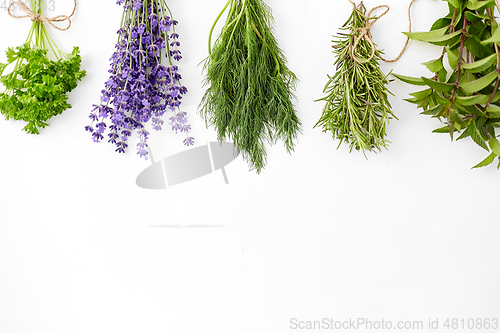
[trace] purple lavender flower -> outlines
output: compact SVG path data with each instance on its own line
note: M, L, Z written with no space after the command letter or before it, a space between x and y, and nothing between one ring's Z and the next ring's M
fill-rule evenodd
M107 130L108 142L115 144L117 153L124 153L134 131L140 142L136 144L138 156L148 159L148 144L149 134L145 126L150 122L153 130L160 131L164 123L163 117L167 111L171 111L170 126L175 133L183 133L186 137L183 141L186 146L194 145L194 139L188 135L191 127L187 122L187 113L180 110L182 97L187 93L187 88L181 85L182 78L173 62L181 59L179 36L174 30L178 22L166 15L169 11L162 0L117 0L117 4L124 7L124 18L122 27L117 31L119 39L115 46L115 51L111 58L110 76L101 93L101 105L94 105L89 117L93 121L84 129L91 133L94 142L101 142ZM161 63L163 51L168 62L166 66Z

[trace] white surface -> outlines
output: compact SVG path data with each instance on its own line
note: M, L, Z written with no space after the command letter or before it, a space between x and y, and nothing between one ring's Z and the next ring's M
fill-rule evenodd
M127 155L115 154L110 143L94 144L83 128L105 82L121 13L113 1L81 0L72 28L66 32L50 31L60 47L69 52L74 44L80 47L88 75L70 97L73 108L52 120L40 136L30 136L21 131L23 124L0 119L0 333L218 332L290 332L290 318L305 320L365 318L373 320L423 320L426 324L429 318L500 318L499 222L497 213L500 173L493 167L473 171L469 169L487 155L470 140L451 143L448 136L430 133L440 124L403 100L416 88L397 82L391 83L393 109L400 120L389 124L390 149L365 160L361 153L349 153L346 145L337 150L337 143L319 129L313 129L324 105L312 101L321 97L327 74L334 73L330 39L352 12L348 0L269 0L276 22L275 33L292 69L301 80L297 88L297 110L304 127L294 154L289 156L280 144L268 149L268 167L258 176L239 158L226 168L230 184L225 186L221 172L161 192L139 189L134 178L150 163L139 159L131 149ZM215 139L214 130L207 130L195 110L203 94L201 61L207 56L207 33L225 0L168 1L177 21L184 58L179 67L190 92L184 102L199 146ZM375 41L390 59L398 54L407 29L406 12L409 0L364 1L368 8L384 3L393 9L372 28ZM421 63L439 55L441 49L412 41L406 54L397 64L382 64L383 70L409 75L429 75ZM0 10L0 61L5 61L4 48L23 44L29 29L29 20L14 20ZM434 20L447 13L446 3L422 0L415 2L413 13L415 31L427 31ZM183 150L182 138L167 130L152 137L151 144L157 160ZM57 14L69 12L72 1L57 1ZM218 228L164 228L154 226L222 225Z

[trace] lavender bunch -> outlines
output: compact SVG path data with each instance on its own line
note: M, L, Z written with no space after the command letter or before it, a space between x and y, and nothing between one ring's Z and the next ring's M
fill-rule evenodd
M152 129L160 131L164 123L163 117L167 110L171 110L170 125L175 133L185 133L184 145L189 146L194 144L194 139L188 135L191 127L187 122L187 113L180 110L181 100L188 89L180 84L181 76L178 72L178 67L172 63L181 59L179 36L174 30L177 23L173 18L170 10L163 0L118 0L116 4L123 5L124 11L115 51L111 58L111 74L102 92L100 105L94 105L90 117L92 123L84 128L92 134L93 142L102 142L107 129L108 142L115 144L117 153L124 153L128 146L127 142L135 130L139 139L137 146L137 155L148 159L148 139L150 134L145 126L150 120ZM161 62L163 49L168 63L165 67Z

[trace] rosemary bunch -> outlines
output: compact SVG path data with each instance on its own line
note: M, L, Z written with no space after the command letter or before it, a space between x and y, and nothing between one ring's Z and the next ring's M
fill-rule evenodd
M207 90L201 102L201 114L207 124L216 127L219 142L228 139L233 140L249 165L259 173L266 164L266 155L265 142L275 143L277 139L282 139L289 154L294 148L294 141L300 131L300 123L291 100L293 96L292 90L297 80L295 75L287 68L285 58L272 32L273 19L270 8L261 0L228 0L211 29L209 39L209 55L205 63ZM212 49L211 38L215 25L227 9L229 13L224 27Z
M407 83L424 87L426 89L411 94L412 98L406 100L425 110L421 114L430 115L445 122L445 126L435 130L436 133L449 133L452 139L455 133L460 133L458 140L470 137L476 144L489 152L488 156L473 168L488 166L498 157L500 169L500 143L496 137L495 128L500 127L500 93L498 89L500 82L500 29L493 13L495 6L500 9L496 0L447 0L450 12L447 16L436 21L429 32L406 33L410 38L443 47L441 57L423 64L434 74L430 77L413 78L401 75L395 76ZM446 71L443 62L446 57L452 72Z
M380 151L382 147L387 148L386 131L386 125L392 117L396 118L392 112L387 96L389 92L387 88L389 81L379 67L380 52L372 42L367 23L370 18L366 16L366 9L362 3L354 8L352 14L342 28L348 33L338 33L338 40L334 41L333 49L336 56L336 73L332 76L328 76L329 79L324 89L325 97L318 100L326 102L320 119L314 127L321 126L324 132L331 131L333 138L341 140L339 145L344 141L350 144L350 149L366 151Z

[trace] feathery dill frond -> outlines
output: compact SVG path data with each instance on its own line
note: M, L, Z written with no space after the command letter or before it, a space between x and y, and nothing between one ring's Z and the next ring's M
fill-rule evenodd
M202 100L200 112L207 125L216 127L219 142L228 139L234 142L251 168L260 173L266 164L266 142L273 144L279 139L283 141L288 152L293 151L301 123L296 114L292 100L297 78L286 66L286 60L273 35L272 28L273 20L270 8L261 0L229 0L224 9L229 11L225 26L211 50L205 64L207 90Z

